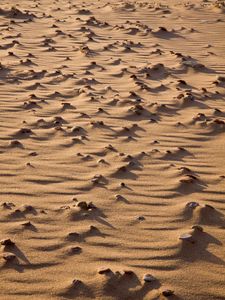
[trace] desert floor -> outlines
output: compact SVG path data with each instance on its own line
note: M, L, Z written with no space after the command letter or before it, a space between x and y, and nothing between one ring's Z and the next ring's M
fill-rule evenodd
M122 1L102 0L96 1L54 0L1 0L0 5L0 225L0 300L24 299L91 299L146 300L161 299L184 300L225 300L225 52L225 1Z

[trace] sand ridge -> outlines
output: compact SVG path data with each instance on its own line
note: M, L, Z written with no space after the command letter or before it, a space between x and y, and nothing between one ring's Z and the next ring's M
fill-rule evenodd
M224 198L225 176L224 162L225 144L225 86L224 1L123 1L23 0L19 1L5 0L0 3L0 50L0 218L1 222L0 299L127 299L225 300L225 254L224 247L225 209Z

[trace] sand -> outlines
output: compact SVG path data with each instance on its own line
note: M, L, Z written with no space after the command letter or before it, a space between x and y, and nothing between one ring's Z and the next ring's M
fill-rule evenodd
M0 194L1 249L0 262L0 300L24 299L103 299L124 299L225 300L225 163L225 80L224 1L106 1L1 0L0 7Z

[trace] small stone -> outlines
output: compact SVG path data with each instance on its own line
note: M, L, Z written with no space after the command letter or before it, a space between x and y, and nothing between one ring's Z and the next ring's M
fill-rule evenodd
M98 162L99 163L105 163L107 162L103 159L99 159Z
M192 235L188 233L183 233L185 234L181 234L179 238L181 240L190 241L192 239Z
M99 270L98 273L100 274L104 274L111 273L112 272L110 268L103 268Z
M25 227L29 227L33 225L32 224L30 221L28 221L21 224L21 225Z
M33 206L29 205L24 205L24 212L33 212L35 210Z
M97 184L103 179L103 176L100 174L95 175L92 179L91 178L92 183Z
M128 165L128 166L133 167L137 164L136 163L132 161L130 161Z
M197 207L198 205L199 207L199 203L195 202L190 202L186 204L186 207L192 208L193 209Z
M182 151L186 151L185 148L181 147L178 147L178 150Z
M116 200L123 200L124 199L123 196L122 196L118 194L116 195L115 196Z
M10 143L12 147L21 147L22 145L22 143L17 140L12 140L14 141L10 141L12 142Z
M121 172L126 172L127 170L126 166L121 166L123 167L118 168L118 171Z
M17 256L12 253L3 253L3 259L9 262L14 260L16 257Z
M98 231L98 228L92 225L91 225L89 230L92 231Z
M115 271L115 273L114 273L117 278L120 278L122 275L120 271Z
M174 291L170 290L166 290L162 292L163 296L168 297L172 296L173 294L174 296Z
M5 202L1 204L2 207L6 209L12 209L12 207L16 206L12 203L8 202Z
M202 232L204 231L202 227L198 225L194 225L193 227L192 225L192 229Z
M77 279L74 279L72 283L73 288L74 287L77 287L81 285L82 283L83 282Z
M77 205L79 207L84 210L88 210L88 206L86 202L84 201L80 201L82 202L78 202Z
M73 254L79 254L82 250L82 248L78 246L74 247L71 247L70 249L70 253Z
M135 273L131 270L124 270L124 274L127 275L133 275Z
M139 216L136 218L140 221L144 221L145 219L145 217L143 216Z
M29 156L37 156L38 155L37 152L31 152L30 151Z
M91 181L93 184L98 184L99 183L99 179L97 178L92 178Z
M72 232L68 234L68 238L71 239L75 239L80 237L80 234L75 232Z
M92 210L98 208L91 202L89 203L88 204L88 210Z
M22 213L23 212L19 209L16 209L14 212L15 215L21 215Z
M156 279L153 275L149 274L145 274L143 278L144 281L147 282L151 282L156 280Z
M3 239L5 240L1 240L1 245L8 246L13 246L16 244L9 239Z
M115 150L115 148L110 144L106 146L105 149L111 150Z

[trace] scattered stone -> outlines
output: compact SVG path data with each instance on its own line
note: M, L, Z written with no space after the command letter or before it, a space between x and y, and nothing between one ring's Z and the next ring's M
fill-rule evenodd
M181 234L179 238L180 240L191 241L192 239L192 235L188 233L183 233L185 234Z
M82 281L77 279L74 279L72 283L72 286L75 288L79 287L82 283Z
M144 281L147 282L151 282L156 280L156 279L153 275L149 274L145 274L143 278Z
M169 297L174 295L174 291L170 290L164 290L162 293L163 296L168 297Z
M92 225L91 225L89 230L92 232L95 231L93 232L99 231L98 228Z
M108 274L112 272L110 268L103 268L99 270L98 273L101 274Z
M197 207L198 205L199 207L199 203L195 202L190 202L186 204L186 207L193 209Z
M145 217L143 216L139 216L136 218L140 221L144 221L145 219Z
M202 229L204 228L198 225L193 225L192 228L193 229L197 231L203 232L204 230Z
M0 244L1 242L1 245L8 246L13 246L16 244L12 241L10 240L12 239L3 239L5 240L1 240Z
M16 259L16 255L15 254L6 252L7 253L3 253L3 259L7 261L7 262L11 262Z
M131 270L124 270L124 275L134 275L134 272Z
M78 254L82 252L82 248L78 246L74 247L71 247L69 252L72 254Z
M77 205L79 207L84 210L88 210L88 204L84 201L80 201L82 202L78 202Z

